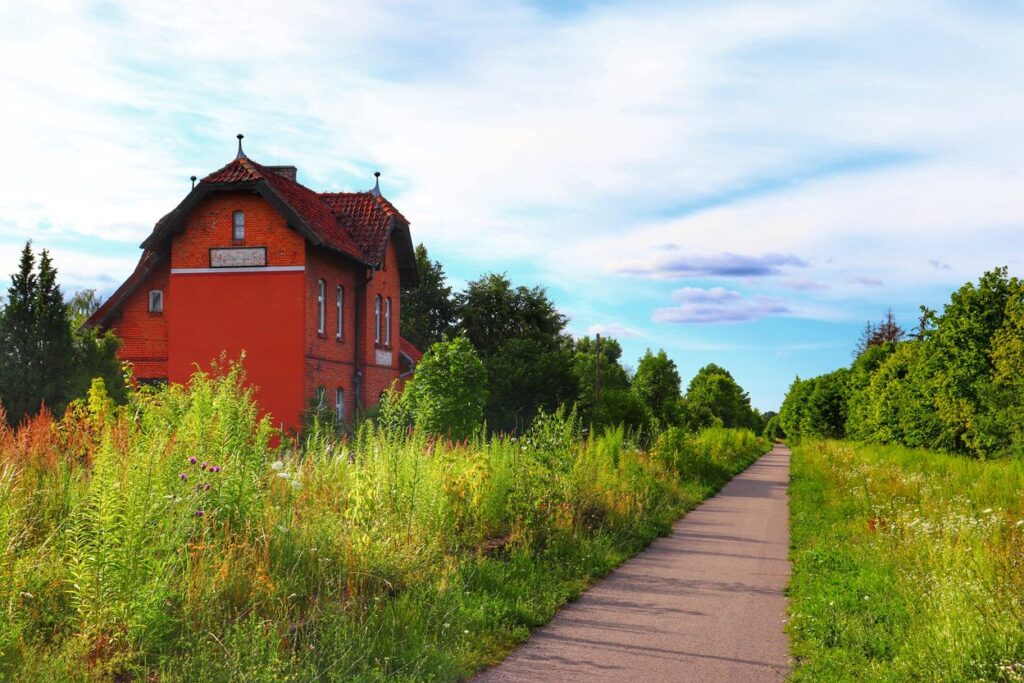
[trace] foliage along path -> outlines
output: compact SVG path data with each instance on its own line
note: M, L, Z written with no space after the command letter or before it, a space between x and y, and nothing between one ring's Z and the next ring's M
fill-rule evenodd
M656 540L648 549L624 564L558 614L552 622L535 632L529 641L498 666L480 675L478 682L631 680L654 681L767 681L784 679L789 669L784 623L786 606L783 590L789 577L788 480L790 451L780 444L724 487L720 492L677 522L669 536Z

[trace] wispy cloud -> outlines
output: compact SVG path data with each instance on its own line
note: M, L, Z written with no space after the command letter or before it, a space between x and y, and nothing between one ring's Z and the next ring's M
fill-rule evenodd
M788 289L805 291L824 290L828 289L829 285L815 280L794 278L779 280L779 285Z
M588 329L588 333L592 335L600 334L617 338L632 338L639 337L643 334L638 330L632 327L618 323L610 323L606 324L597 324L591 325Z
M848 278L847 277L848 282L869 287L882 287L885 285L884 281L877 278L862 276L853 276Z
M778 299L762 296L747 299L741 293L719 287L708 289L686 287L674 291L671 298L680 305L656 309L652 317L653 322L712 324L713 323L734 323L754 321L772 315L781 315L793 312L784 302Z
M938 270L951 270L952 266L949 264L940 260L934 259L930 259L928 262L932 267Z
M784 267L807 267L807 262L792 255L771 253L758 256L741 255L730 253L723 253L714 255L678 255L658 256L645 262L634 262L612 267L615 272L633 275L643 275L665 279L682 279L706 277L730 278L735 277L763 277L782 274Z

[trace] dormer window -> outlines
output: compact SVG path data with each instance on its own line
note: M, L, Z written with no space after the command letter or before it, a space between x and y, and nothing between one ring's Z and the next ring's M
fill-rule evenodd
M148 311L151 313L162 313L163 309L163 294L162 290L150 290L148 301Z
M243 211L235 211L233 214L233 225L232 236L233 240L240 241L245 239L245 215Z

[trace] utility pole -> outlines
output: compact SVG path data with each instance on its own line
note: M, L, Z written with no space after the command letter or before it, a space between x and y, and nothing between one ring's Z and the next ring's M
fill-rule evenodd
M601 354L600 350L601 342L601 336L597 332L596 337L595 371L595 409L600 403L600 374Z

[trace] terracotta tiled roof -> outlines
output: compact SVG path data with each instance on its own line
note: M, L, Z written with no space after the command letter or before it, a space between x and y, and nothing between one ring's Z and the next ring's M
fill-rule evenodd
M369 193L318 193L244 157L235 160L204 178L202 183L225 184L262 181L270 185L279 197L304 219L326 245L371 265L378 265L391 228L390 218L397 215L407 222L386 200L379 202Z
M423 352L421 351L410 342L403 337L399 337L399 351L409 357L414 363L418 363L423 356Z

